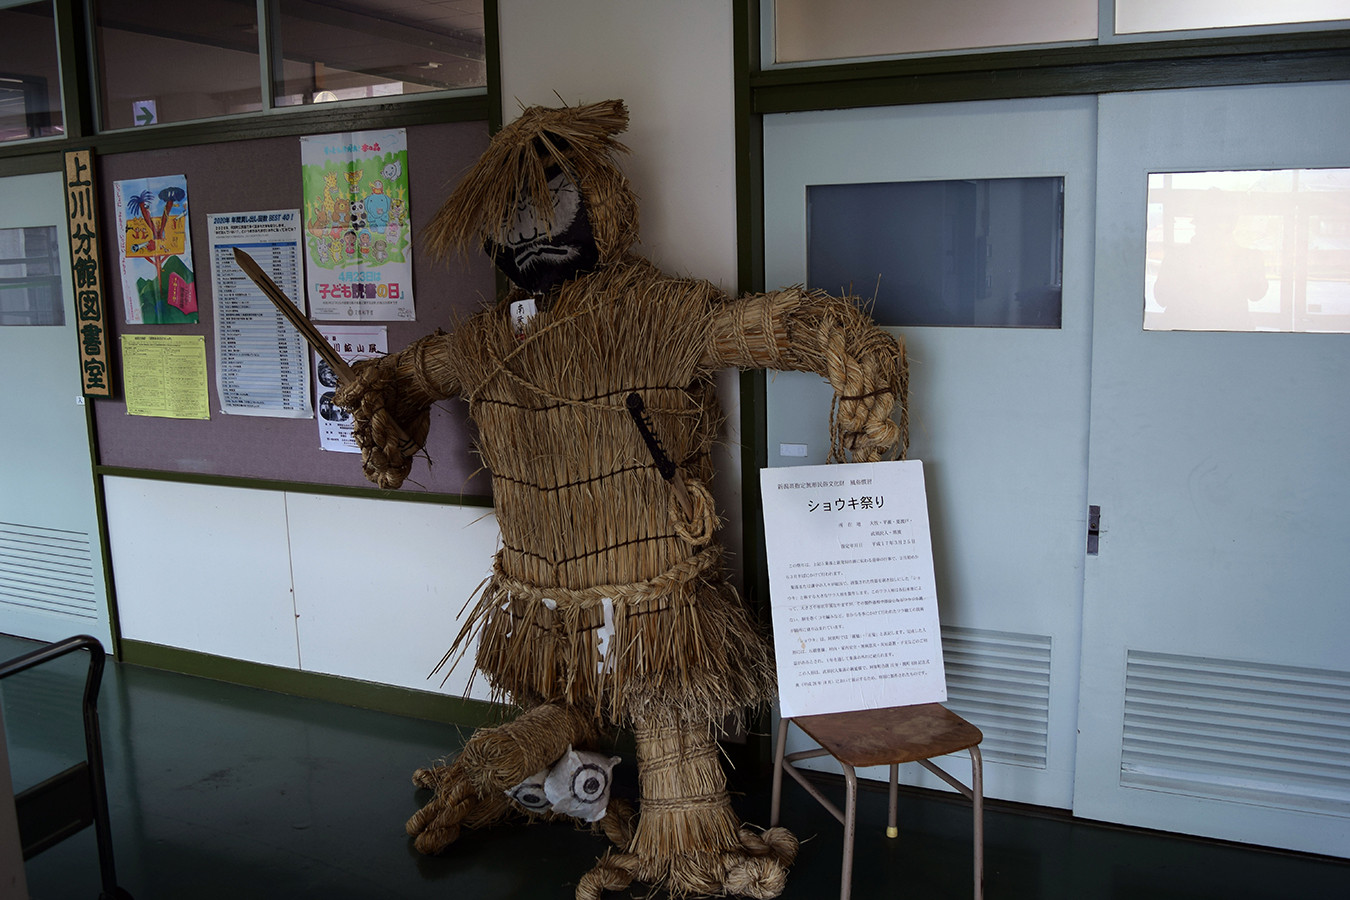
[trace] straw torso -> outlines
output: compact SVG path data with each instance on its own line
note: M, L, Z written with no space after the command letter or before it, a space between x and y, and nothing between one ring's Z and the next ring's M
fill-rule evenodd
M678 715L721 716L755 703L769 684L767 646L725 584L716 545L682 538L671 486L662 479L624 402L632 391L642 396L653 431L692 484L704 483L711 475L709 452L718 416L706 365L710 318L726 297L711 283L667 276L643 259L631 257L566 283L547 309L521 329L511 319L510 305L519 292L455 328L451 366L480 431L480 452L493 475L494 497L503 546L469 627L484 626L477 662L499 690L526 704L531 700L579 703L620 721L641 710L668 709Z

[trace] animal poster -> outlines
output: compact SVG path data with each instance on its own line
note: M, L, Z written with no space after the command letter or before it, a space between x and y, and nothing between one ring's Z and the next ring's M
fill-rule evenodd
M920 460L761 469L761 483L780 707L784 717L881 708L946 700L946 690L923 468Z
M313 318L357 322L415 319L412 285L412 236L410 231L406 133L401 129L303 137L301 147L308 298Z
M198 307L188 217L188 195L185 175L175 175L117 181L114 185L120 267L127 324L190 324L198 322Z

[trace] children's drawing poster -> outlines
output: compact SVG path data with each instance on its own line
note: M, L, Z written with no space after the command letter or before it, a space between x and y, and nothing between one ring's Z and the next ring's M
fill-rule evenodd
M301 147L308 301L314 319L357 321L415 320L412 286L412 242L410 230L406 132L401 129L303 137Z
M198 322L198 308L188 220L188 195L185 175L174 175L116 181L114 186L121 279L127 324L186 324Z

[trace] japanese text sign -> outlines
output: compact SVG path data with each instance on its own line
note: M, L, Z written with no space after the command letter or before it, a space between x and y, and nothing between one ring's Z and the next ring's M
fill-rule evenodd
M944 701L946 693L923 467L919 460L763 469L761 475L766 542L781 714L787 717Z
M112 396L112 381L108 370L107 331L96 209L96 194L91 150L68 151L65 155L65 186L70 242L81 372L82 391L86 396L107 397Z

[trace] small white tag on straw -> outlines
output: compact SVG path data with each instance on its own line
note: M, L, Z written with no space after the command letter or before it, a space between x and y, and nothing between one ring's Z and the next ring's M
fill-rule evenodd
M514 328L517 334L522 334L529 323L537 314L537 306L534 298L526 298L522 300L511 302L511 315Z

